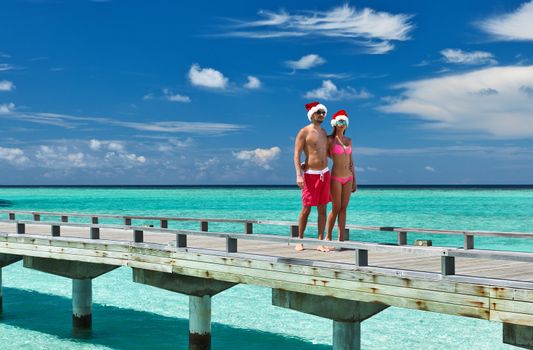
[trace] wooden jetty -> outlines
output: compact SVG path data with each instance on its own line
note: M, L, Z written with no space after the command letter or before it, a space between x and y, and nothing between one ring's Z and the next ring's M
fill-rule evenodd
M333 349L359 349L361 337L360 323L390 306L393 306L495 321L503 324L503 342L533 350L533 253L504 250L476 249L476 238L497 237L508 239L533 239L533 233L445 230L414 228L347 225L353 240L327 243L336 248L336 252L322 253L314 249L322 241L297 238L298 225L290 222L250 220L112 215L25 211L0 211L0 288L2 267L22 259L25 267L72 279L73 325L75 329L91 330L92 279L121 266L133 268L133 281L189 295L189 349L211 349L211 297L239 283L262 286L272 288L272 301L274 305L331 319ZM462 235L462 247L449 247L408 245L408 235L429 235ZM359 231L393 234L395 244L373 243L354 239ZM287 235L259 234L253 232L257 225L286 226ZM242 232L219 232L210 230L210 223L225 223L242 226ZM170 228L169 222L197 222L198 230ZM294 251L294 243L302 243L309 249L299 252Z

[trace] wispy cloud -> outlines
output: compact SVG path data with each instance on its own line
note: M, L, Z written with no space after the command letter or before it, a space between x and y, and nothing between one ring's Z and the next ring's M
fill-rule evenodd
M382 54L390 51L394 48L393 41L404 41L410 39L409 35L414 26L410 21L413 16L405 14L393 14L386 12L378 12L369 8L357 9L348 5L343 5L327 11L308 11L291 14L284 11L275 12L269 11L259 11L261 19L249 22L237 20L231 31L222 35L227 36L260 39L265 39L291 37L307 37L311 38L322 37L330 39L341 39L364 48L367 53L376 54Z
M359 147L357 149L357 153L362 156L377 156L381 157L385 156L396 157L405 156L409 157L416 156L453 156L483 158L505 160L513 159L516 160L522 160L533 159L533 149L526 147L507 145L490 146L484 145L474 144L472 145L459 145L432 147L400 148Z
M15 85L10 81L4 80L2 81L0 81L0 91L11 91L15 89Z
M492 53L482 51L478 51L466 52L459 49L452 49L448 48L441 51L441 53L447 63L462 64L471 65L494 64L498 64Z
M341 100L362 99L366 99L372 97L370 93L364 89L358 91L351 87L341 88L340 89L330 80L324 80L321 87L307 92L304 96L308 99L333 100Z
M214 135L221 135L241 130L246 128L246 126L234 124L226 123L194 122L174 121L150 122L128 122L109 118L89 117L83 117L51 113L21 112L17 112L13 103L0 105L0 117L14 119L20 121L57 126L63 128L72 129L89 125L99 124L107 126L112 126L123 127L137 130L158 132L171 133L184 133Z
M174 121L156 122L145 122L141 123L135 122L131 122L113 121L114 124L138 130L171 133L191 133L198 134L219 135L237 131L244 129L245 126L233 124L221 123L193 122Z
M248 76L248 82L244 84L244 87L248 89L258 89L260 88L262 84L260 80L256 77L252 76Z
M425 170L429 172L434 172L436 171L434 167L433 169L433 167L428 165L429 166L425 166L424 169Z
M529 41L533 40L533 1L530 1L523 4L513 12L497 15L483 20L478 23L478 26L483 30L490 34L495 40L512 41Z
M267 149L258 148L254 150L245 150L237 152L233 152L234 157L239 160L242 160L248 162L252 162L257 165L265 169L271 169L271 162L275 160L280 156L281 150L278 146Z
M0 63L0 71L5 71L14 70L15 68L15 66L5 63Z
M228 79L220 71L210 68L202 68L197 64L193 64L190 68L188 74L188 78L192 85L202 87L214 89L225 89L228 85Z
M293 61L290 60L285 62L286 66L287 66L292 69L297 70L306 70L325 63L327 61L318 55L314 54L310 54L302 57L299 60Z
M474 132L480 136L503 138L533 138L533 103L532 96L526 92L529 88L533 88L533 66L508 66L506 67L495 67L477 70L466 73L408 82L396 86L405 90L400 96L391 100L389 104L379 108L382 112L407 114L426 121L425 126L430 128L466 132Z

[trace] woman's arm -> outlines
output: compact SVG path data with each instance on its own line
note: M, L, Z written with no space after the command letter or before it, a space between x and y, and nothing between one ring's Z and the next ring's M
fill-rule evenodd
M350 155L350 168L352 172L353 179L352 184L352 192L356 192L357 188L357 185L355 172L355 168L353 160L353 148L351 140L350 142L350 147L352 147L352 152Z

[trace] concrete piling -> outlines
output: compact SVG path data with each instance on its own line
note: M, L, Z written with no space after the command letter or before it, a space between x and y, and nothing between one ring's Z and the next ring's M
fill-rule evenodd
M332 336L333 350L360 350L361 338L361 322L341 322L333 320L333 334Z
M72 324L74 329L81 330L90 330L92 326L92 279L72 279L72 305L73 309L72 318Z
M211 350L211 296L206 295L199 297L190 295L189 298L189 350Z

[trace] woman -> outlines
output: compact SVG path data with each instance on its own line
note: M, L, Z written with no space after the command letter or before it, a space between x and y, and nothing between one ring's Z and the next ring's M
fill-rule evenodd
M346 212L349 202L351 193L356 191L356 181L353 163L352 150L352 140L344 135L349 123L349 120L346 111L340 110L332 116L331 124L333 128L332 134L328 136L328 156L332 159L333 163L331 175L331 187L332 209L328 216L326 240L332 240L332 231L338 217L338 240L343 242L346 223ZM334 248L328 248L328 250L334 250Z

